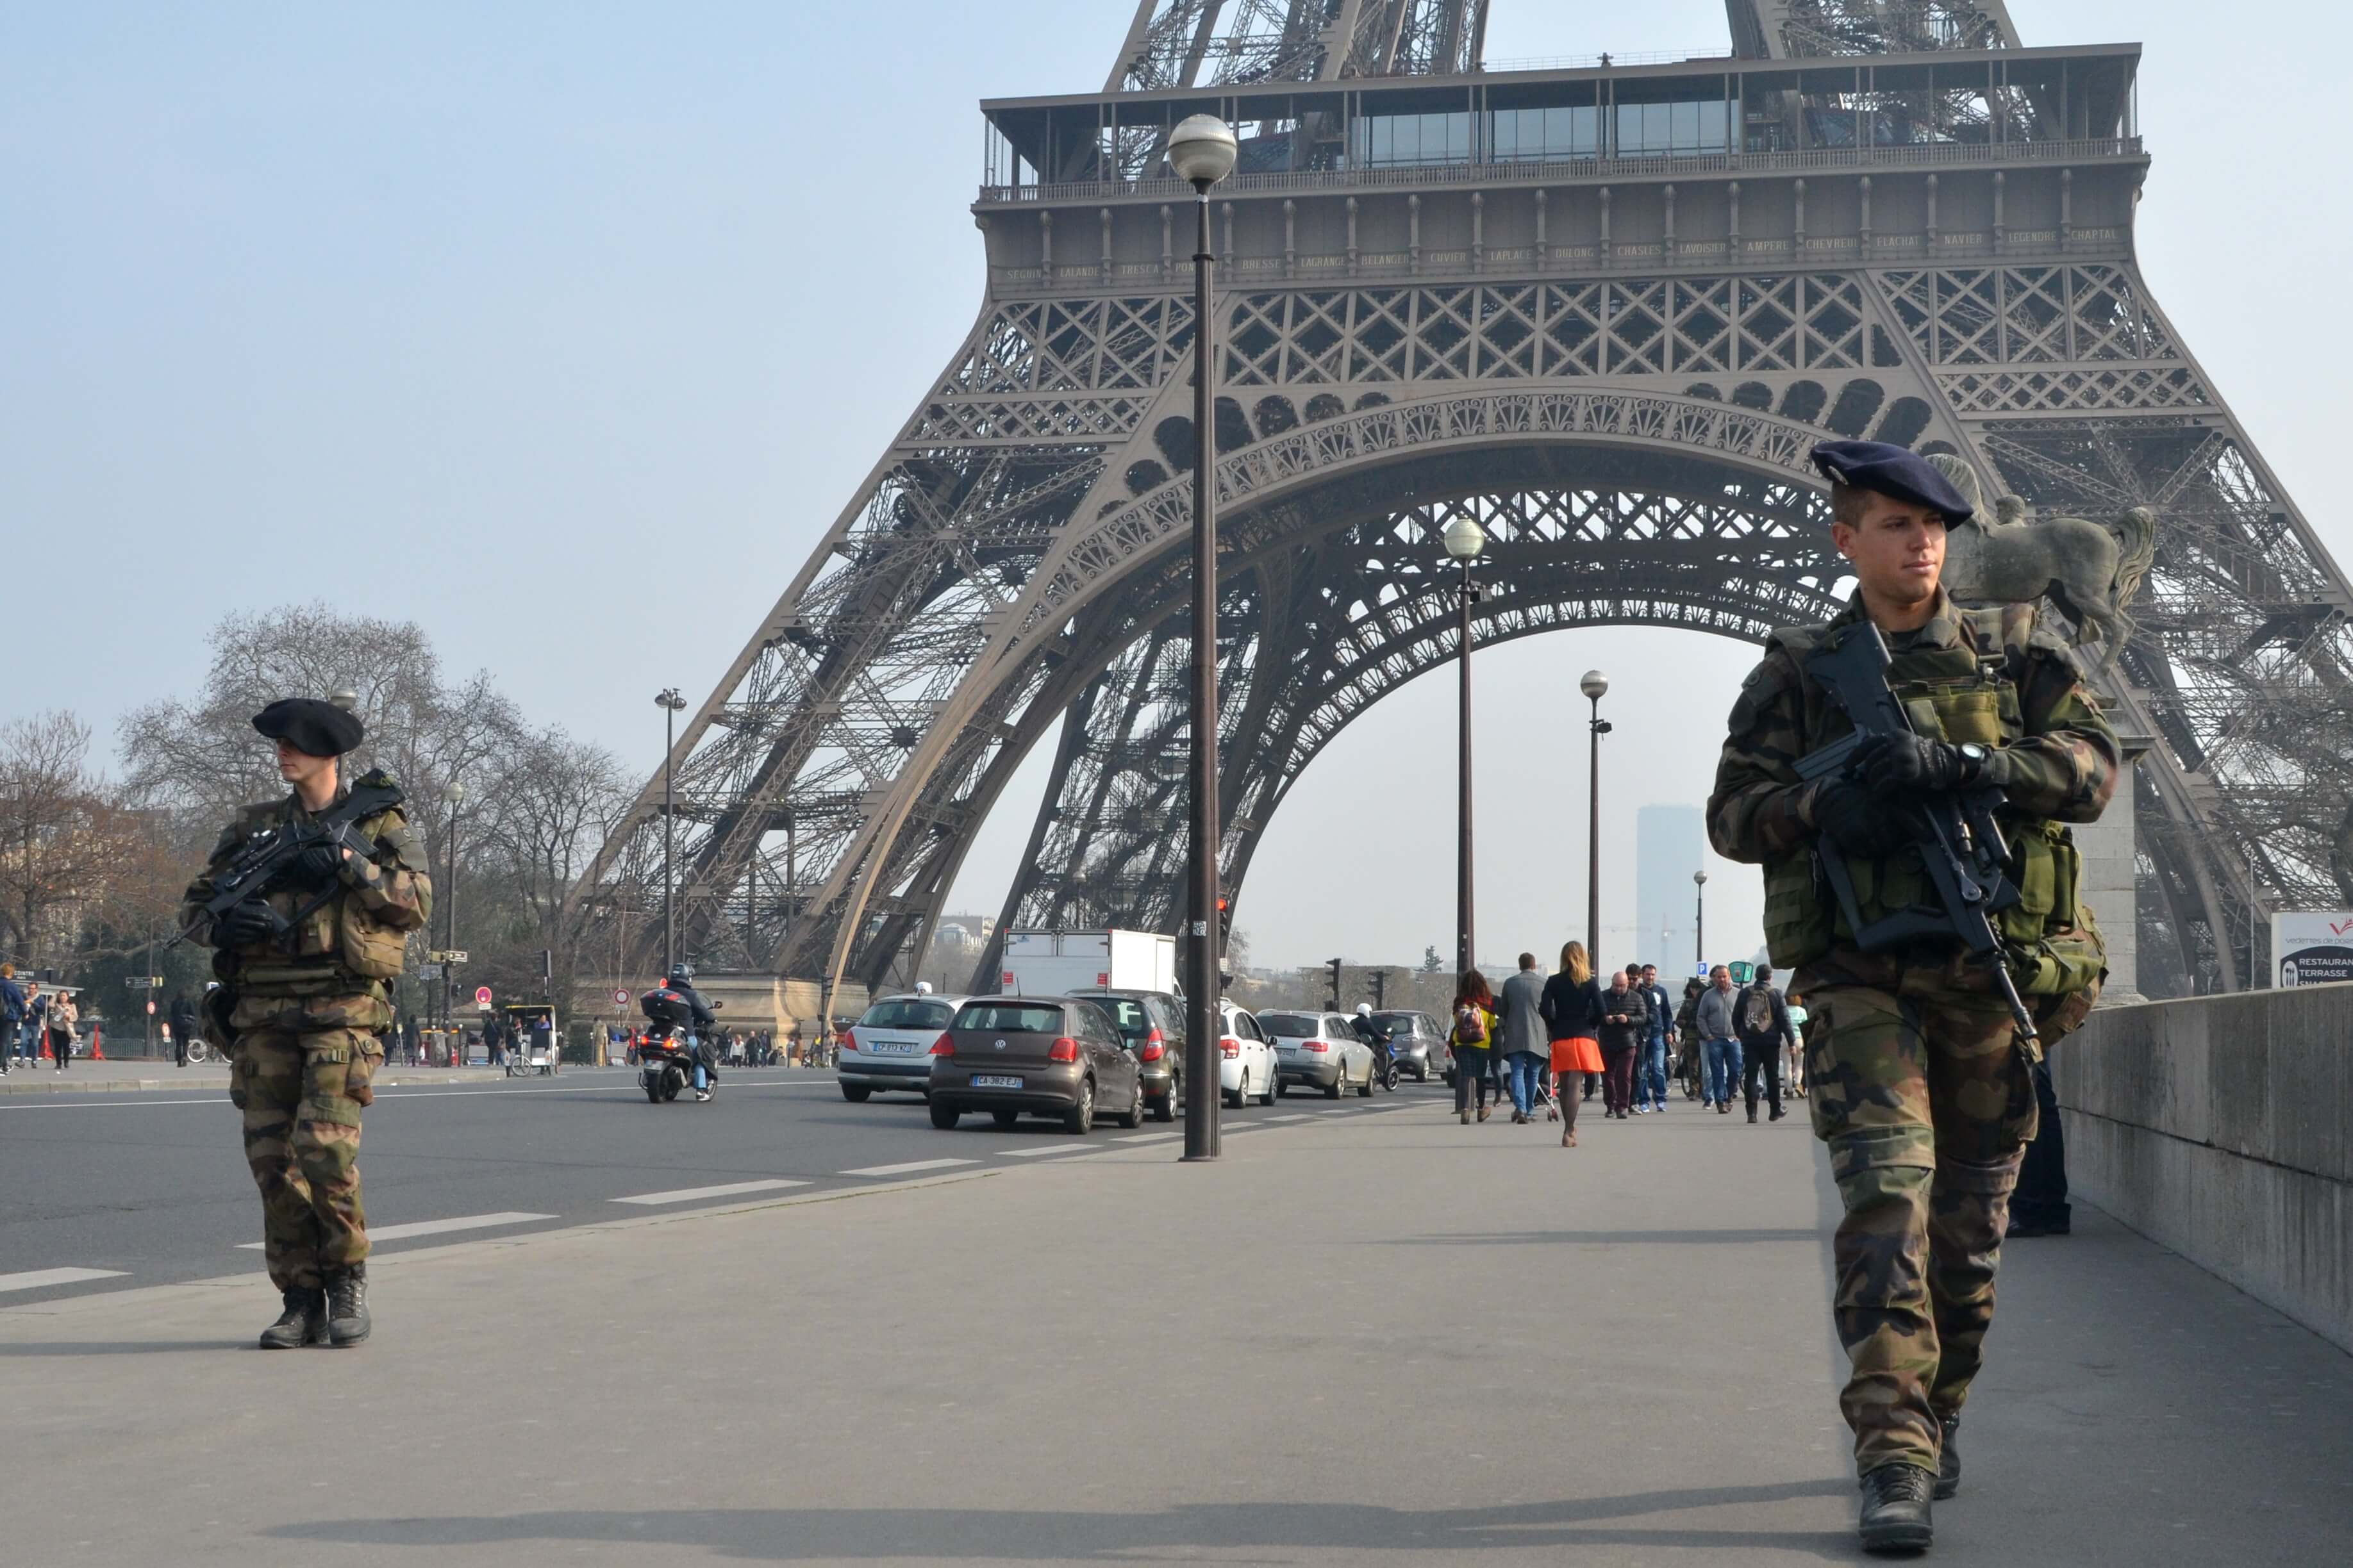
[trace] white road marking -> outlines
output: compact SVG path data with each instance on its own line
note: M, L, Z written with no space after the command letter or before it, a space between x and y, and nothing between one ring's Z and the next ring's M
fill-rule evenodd
M1291 1114L1269 1117L1261 1120L1271 1122L1284 1122L1312 1120L1312 1113L1293 1113Z
M1090 1146L1085 1143L1073 1142L1027 1148L999 1150L998 1154L1013 1157L1032 1157L1064 1154L1084 1151Z
M61 1268L49 1269L0 1275L0 1293L40 1289L126 1276L128 1271L76 1268Z
M1180 1134L1164 1131L1124 1135L1112 1140L1114 1142L1128 1143L1163 1141L1176 1138Z
M1345 1109L1327 1110L1315 1113L1325 1116L1332 1116L1345 1115L1353 1113L1353 1109Z
M977 1160L956 1158L930 1159L842 1171L839 1174L853 1177L884 1177L976 1164Z
M643 1205L659 1205L805 1186L810 1184L804 1181L782 1179L766 1179L615 1198L608 1201L618 1204Z
M368 1228L370 1242L396 1240L417 1237L501 1226L554 1219L559 1216L546 1214L520 1212L502 1212L491 1214ZM264 1243L239 1244L240 1249L261 1250Z

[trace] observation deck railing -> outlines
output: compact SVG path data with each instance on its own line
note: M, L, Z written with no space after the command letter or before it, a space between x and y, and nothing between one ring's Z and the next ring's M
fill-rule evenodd
M1801 174L1825 170L1923 169L2138 158L2144 155L2143 138L2135 136L2034 142L1946 142L1770 152L1625 156L1541 162L1518 161L1251 174L1232 176L1219 187L1219 200L1240 195L1558 182L1574 183L1617 177L1757 174ZM1186 200L1194 195L1189 184L1174 178L980 186L976 205L1012 205L1121 200Z

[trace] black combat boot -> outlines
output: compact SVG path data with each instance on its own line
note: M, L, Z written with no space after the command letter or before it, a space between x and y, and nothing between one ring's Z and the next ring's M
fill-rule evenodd
M364 1342L371 1332L372 1321L367 1303L365 1266L364 1262L327 1275L326 1328L328 1342L337 1348L348 1348Z
M325 1342L328 1337L327 1306L324 1291L315 1288L299 1288L282 1292L283 1310L278 1321L261 1331L258 1345L263 1349L291 1349Z
M1961 1464L1956 1441L1959 1416L1956 1414L1940 1418L1941 1447L1934 1496L1936 1500L1949 1500L1957 1494L1960 1484Z
M1862 1500L1859 1521L1859 1535L1863 1551L1875 1553L1915 1552L1927 1550L1932 1545L1931 1499L1934 1479L1926 1468L1904 1460L1879 1465L1862 1478Z

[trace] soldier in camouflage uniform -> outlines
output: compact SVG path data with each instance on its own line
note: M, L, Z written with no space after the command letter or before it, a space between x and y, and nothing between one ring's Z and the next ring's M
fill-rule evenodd
M1994 917L2009 962L2048 1039L2081 1020L2105 972L2095 926L2076 894L2076 855L2064 824L2095 821L2116 784L2120 751L2069 649L2022 605L1972 612L1955 607L1939 584L1947 526L1970 509L1941 471L1900 447L1836 441L1814 455L1832 480L1835 543L1854 565L1859 589L1837 621L1778 632L1735 703L1707 818L1716 851L1766 868L1766 922L1772 963L1790 967L1811 1012L1805 1065L1814 1131L1828 1144L1845 1213L1835 1237L1835 1324L1852 1367L1841 1401L1864 1486L1861 1531L1868 1550L1918 1550L1931 1543L1930 1499L1958 1490L1957 1421L1991 1321L1999 1249L2022 1150L2038 1123L2029 1057L1990 971L1955 940L1922 940L1896 951L1863 954L1816 863L1817 847L1846 861L1865 925L1929 896L1905 803L1936 793L1995 784L2021 904ZM1852 723L1806 672L1806 656L1867 616L1887 637L1891 683L1916 734L1864 751L1859 769L1801 784L1794 762L1853 732Z
M294 786L290 795L243 809L223 833L204 872L186 889L183 917L194 938L216 948L215 969L223 984L206 1007L207 1034L231 1059L231 1099L242 1111L245 1154L263 1199L266 1266L283 1296L283 1315L259 1336L263 1349L363 1343L370 1331L364 1260L369 1251L356 1161L363 1108L373 1100L372 1079L385 1055L379 1037L394 1019L385 984L401 973L406 933L426 924L432 896L422 854L396 804L352 825L377 847L372 860L328 845L305 849L268 888L214 919L203 915L216 876L254 834L278 826L307 830L347 799L354 784L387 790L392 781L380 771L343 782L337 759L358 744L364 730L357 717L323 700L295 699L273 703L252 721L257 731L276 742L280 773ZM317 910L294 923L289 921L324 893Z

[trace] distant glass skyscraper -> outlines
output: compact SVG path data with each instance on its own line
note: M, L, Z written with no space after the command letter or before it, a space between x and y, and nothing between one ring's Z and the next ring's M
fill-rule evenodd
M1653 805L1640 807L1637 814L1636 880L1638 934L1636 957L1660 964L1662 976L1693 973L1694 894L1693 874L1703 868L1705 847L1703 809L1697 805Z

